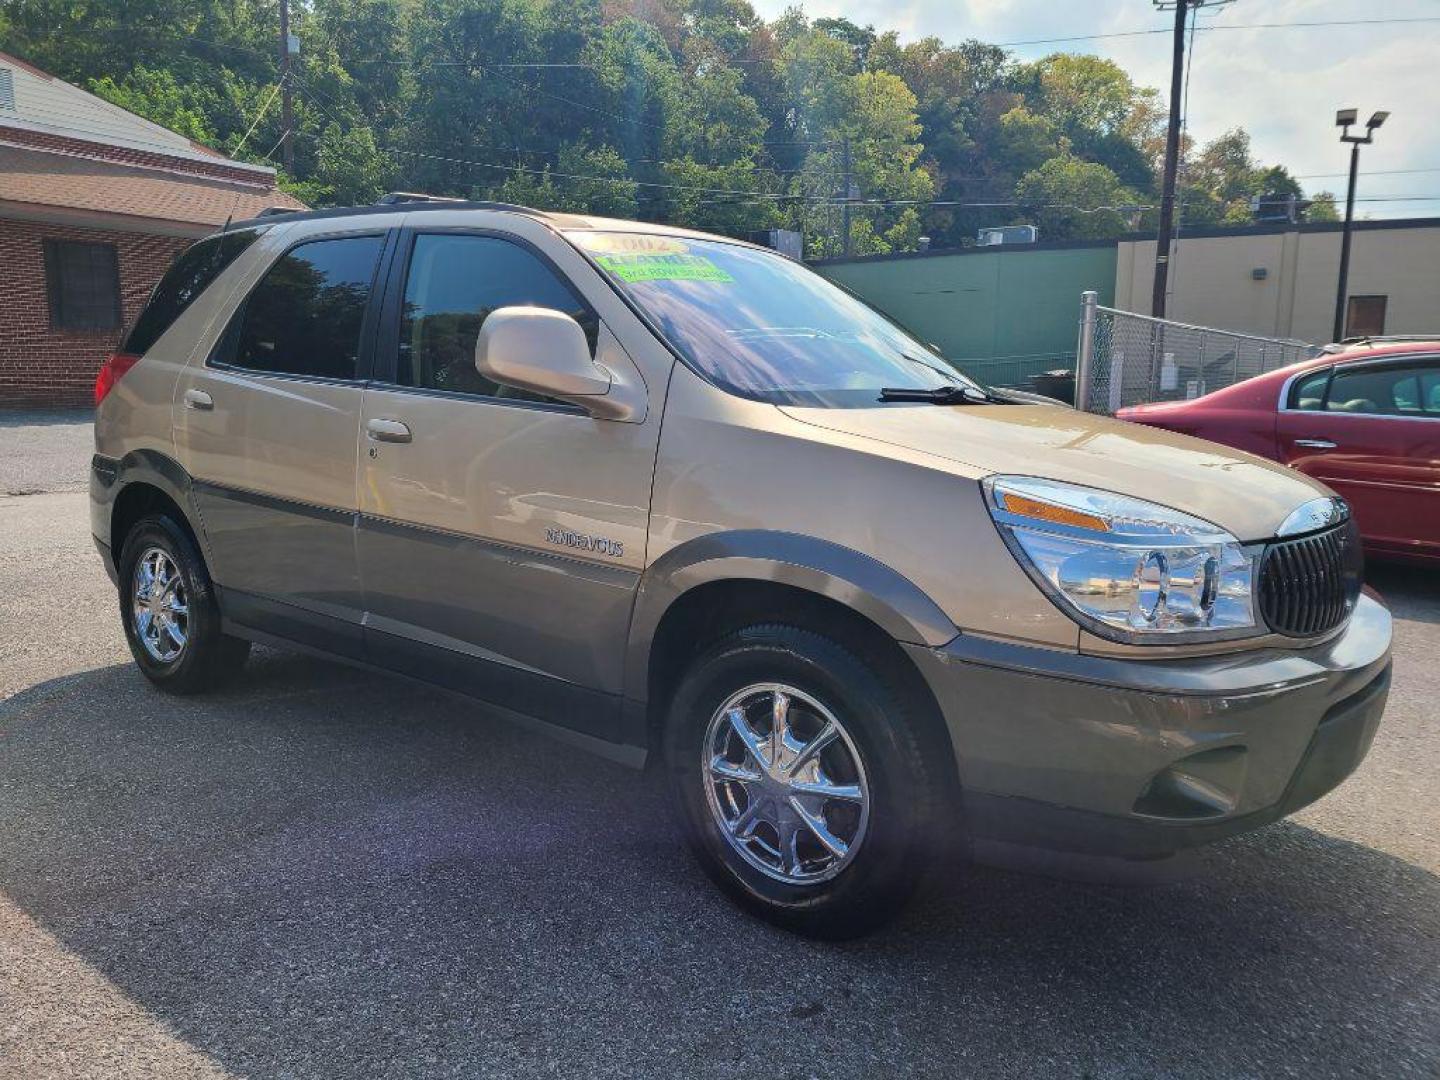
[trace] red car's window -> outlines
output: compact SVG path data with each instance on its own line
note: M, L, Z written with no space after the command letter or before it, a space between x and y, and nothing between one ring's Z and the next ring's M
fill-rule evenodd
M1297 379L1292 388L1288 408L1306 411L1321 411L1325 405L1325 390L1333 369L1326 367Z
M1440 361L1422 364L1372 367L1341 368L1335 372L1326 400L1326 411L1397 416L1440 416Z

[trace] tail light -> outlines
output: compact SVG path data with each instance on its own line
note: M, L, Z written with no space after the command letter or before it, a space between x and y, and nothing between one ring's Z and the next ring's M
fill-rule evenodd
M125 374L142 358L138 355L116 352L108 356L97 374L94 391L95 406L100 404Z

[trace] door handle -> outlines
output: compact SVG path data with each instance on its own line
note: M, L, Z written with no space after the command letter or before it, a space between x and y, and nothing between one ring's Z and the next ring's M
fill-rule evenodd
M411 429L403 422L387 418L378 418L367 421L366 427L368 437L373 441L397 443L409 443L412 439Z
M192 388L186 390L183 397L185 407L199 411L211 411L214 407L214 401L210 394L202 390Z
M1324 439L1296 439L1294 445L1298 447L1310 449L1325 450L1336 448L1337 444L1332 441Z

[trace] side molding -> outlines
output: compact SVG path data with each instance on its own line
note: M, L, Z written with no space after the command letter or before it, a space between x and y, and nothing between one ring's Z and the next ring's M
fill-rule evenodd
M626 698L645 700L653 639L664 616L674 602L695 587L719 581L765 581L784 584L836 600L871 620L901 643L937 647L954 639L959 632L951 620L913 581L866 554L829 542L792 533L763 530L717 532L679 545L652 564L642 575L631 625L626 662Z

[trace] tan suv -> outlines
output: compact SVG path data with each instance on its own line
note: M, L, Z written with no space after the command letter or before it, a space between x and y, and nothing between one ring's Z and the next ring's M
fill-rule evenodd
M1387 697L1391 628L1387 610L1362 590L1359 550L1345 504L1308 478L1245 453L979 386L874 310L790 259L732 240L646 224L549 214L496 204L411 204L261 217L195 244L170 270L98 382L92 531L119 591L125 632L140 669L162 689L196 692L242 664L251 641L295 646L415 677L543 721L618 759L659 765L700 863L732 898L775 922L816 935L856 934L888 917L955 836L982 858L1014 844L1148 860L1271 821L1321 796L1353 770L1368 749Z

